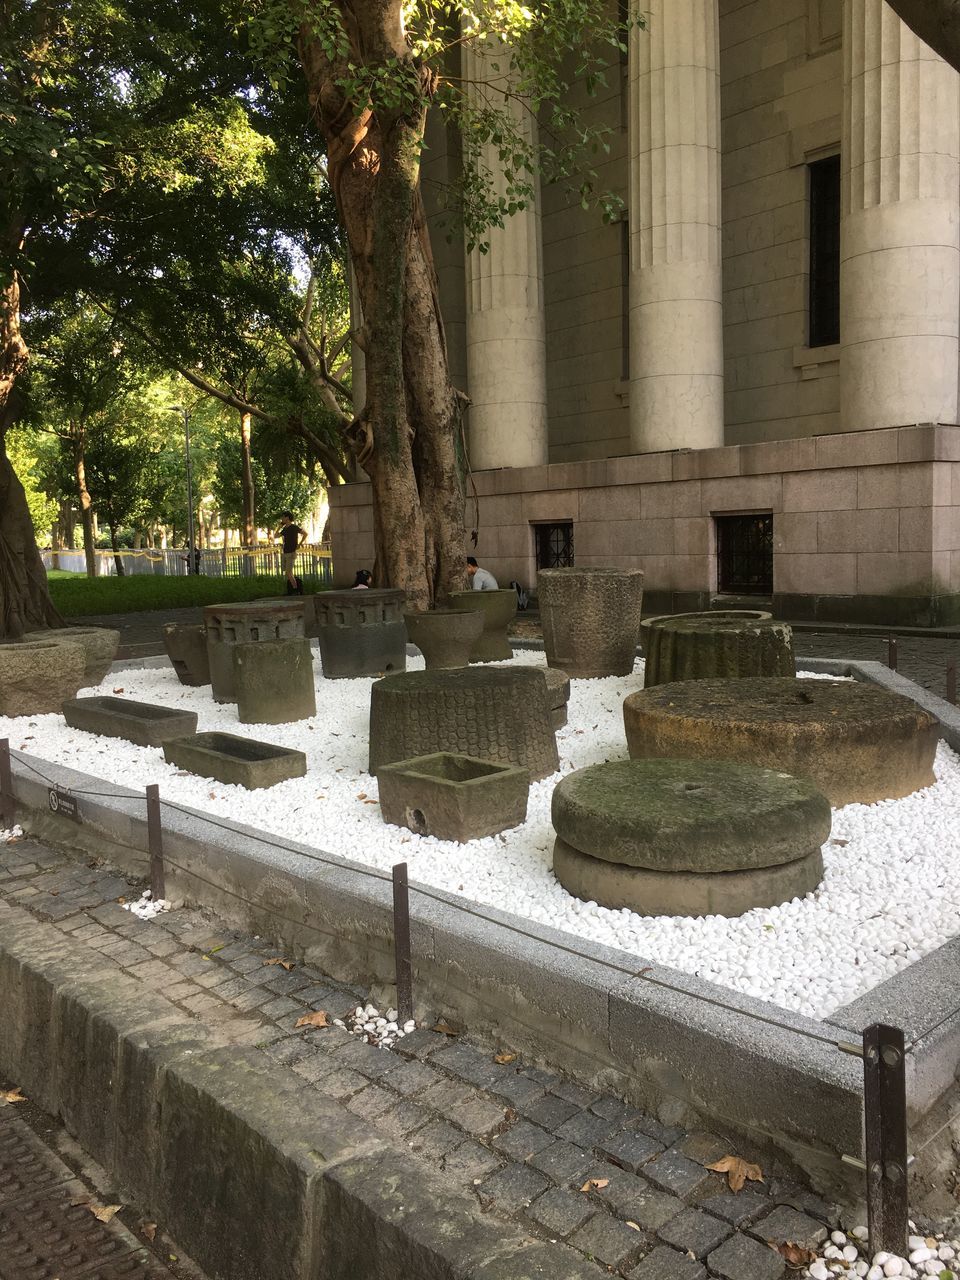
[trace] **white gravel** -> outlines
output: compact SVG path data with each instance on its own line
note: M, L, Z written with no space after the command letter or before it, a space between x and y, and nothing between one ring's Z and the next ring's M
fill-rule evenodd
M836 810L831 840L825 847L826 880L815 893L776 908L754 910L734 920L649 918L581 902L562 889L552 875L551 792L561 775L592 764L627 757L620 703L642 685L642 661L630 677L572 682L568 726L559 731L560 773L531 787L527 820L522 827L462 846L385 825L379 815L376 780L366 773L370 680L324 681L317 670L317 716L284 726L239 726L235 706L214 705L208 690L180 686L172 669L128 670L108 677L98 691L198 711L200 730L219 729L302 749L308 756L308 776L255 792L186 774L163 760L162 752L70 729L56 715L0 720L0 737L9 736L12 747L133 789L155 781L166 798L383 869L406 860L411 878L654 961L820 1019L960 932L960 759L941 743L936 761L937 784L904 799ZM542 665L543 654L519 653L514 662Z
M946 1239L943 1234L932 1236L909 1235L907 1257L882 1251L870 1254L866 1228L861 1225L848 1234L834 1230L815 1261L802 1273L811 1280L832 1280L844 1277L856 1277L860 1280L884 1280L888 1277L899 1277L903 1280L918 1280L922 1277L932 1276L942 1280L956 1280L960 1242L954 1239ZM911 1231L916 1231L915 1224L910 1222Z

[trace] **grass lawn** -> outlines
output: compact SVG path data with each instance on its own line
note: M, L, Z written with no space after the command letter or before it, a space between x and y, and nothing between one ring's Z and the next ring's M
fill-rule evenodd
M50 594L54 604L65 617L172 609L285 595L285 581L283 576L227 577L136 575L90 579L81 574L53 571L48 574ZM305 591L311 593L320 589L319 579L304 578Z

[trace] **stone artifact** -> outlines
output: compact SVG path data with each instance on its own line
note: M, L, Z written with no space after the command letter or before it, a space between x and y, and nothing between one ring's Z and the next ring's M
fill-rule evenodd
M537 583L543 635L548 665L562 669L572 677L583 678L626 675L632 672L639 635L642 602L643 574L640 570L604 568L561 568L538 571Z
M195 734L198 716L194 713L118 697L96 695L66 700L62 705L64 718L70 727L105 736L120 738L144 747L160 747L166 740Z
M791 627L773 619L769 613L749 611L716 611L649 618L641 626L645 663L644 687L681 680L767 676L791 677L796 674Z
M24 634L23 641L28 642L53 640L79 644L85 653L85 671L81 687L91 687L98 684L104 679L116 657L120 641L120 632L114 629L78 626L31 632Z
M188 737L170 739L163 744L164 756L167 761L200 776L251 789L267 788L290 778L301 777L306 774L306 755L302 752L276 745L221 732L205 732Z
M407 634L402 611L406 596L402 589L370 589L321 592L314 597L323 676L330 679L376 676L405 670Z
M649 759L607 763L580 770L562 779L552 794L552 817L557 836L554 851L554 871L561 884L576 897L615 909L628 908L644 915L739 915L752 908L776 905L815 890L823 875L821 847L832 829L829 802L810 782L767 769L724 761Z
M570 677L558 668L528 667L520 668L514 667L504 669L528 669L536 671L544 677L547 687L547 698L550 711L552 728L556 730L567 725L567 708L570 692Z
M180 683L187 686L198 687L211 683L210 668L205 625L201 624L166 624L163 628L164 645Z
M450 593L450 603L454 609L470 612L479 611L483 618L483 630L472 651L470 661L475 662L501 661L513 657L513 651L507 636L507 626L517 615L517 592L513 589L505 590L484 591L468 590Z
M232 647L237 644L292 638L303 638L305 634L305 599L279 599L245 603L211 605L203 608L213 697L216 702L236 702L236 693Z
M938 721L910 699L867 684L849 681L763 677L731 680L684 681L661 685L629 695L622 704L629 752L632 758L677 757L693 760L729 760L769 767L812 780L835 807L856 802L868 804L883 799L903 797L934 782L933 764L939 733Z
M41 639L0 644L0 715L15 716L59 712L65 699L73 698L85 680L86 652L78 642Z
M441 752L380 766L378 774L380 808L384 822L409 828L418 834L464 843L520 825L525 821L530 777L527 769L452 753Z
M411 672L389 676L373 684L371 692L369 773L376 774L382 765L441 751L527 768L535 781L551 775L558 767L556 741L551 727L545 680L534 668L469 667L464 669Z
M239 721L244 723L284 724L315 716L316 708L312 648L310 640L305 637L234 644L232 650L235 669L234 675Z
M484 620L480 611L465 612L461 610L440 608L424 612L407 612L403 615L409 641L422 652L427 670L462 668L468 665L474 647L481 636Z

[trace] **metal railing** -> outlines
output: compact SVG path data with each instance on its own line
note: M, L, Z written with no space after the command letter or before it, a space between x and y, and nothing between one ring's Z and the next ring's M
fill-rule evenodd
M198 552L200 558L199 571L202 576L219 578L272 575L282 574L282 550L277 547L245 548L231 547L206 549ZM191 571L187 549L162 549L126 549L118 551L126 575L186 576ZM299 577L316 577L325 585L332 583L332 554L328 548L305 546L298 552L295 571ZM46 549L40 552L46 568L86 573L86 562L83 550L56 550ZM96 576L117 576L115 554L112 550L97 548L95 554Z

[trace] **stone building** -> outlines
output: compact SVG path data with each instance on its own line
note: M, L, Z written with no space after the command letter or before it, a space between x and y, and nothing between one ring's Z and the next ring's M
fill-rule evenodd
M584 112L613 130L601 178L625 200L623 221L607 226L558 188L542 189L538 206L513 217L481 256L434 236L454 377L470 394L469 445L479 503L478 558L502 580L533 584L538 565L635 565L645 569L647 608L658 611L705 607L719 598L768 598L783 617L936 625L960 620L960 77L911 34L882 0L643 0L648 19L601 97L583 100ZM368 484L331 493L334 560L345 578L373 556ZM434 126L424 176L427 196L456 169L456 147ZM467 54L471 81L492 76L480 58Z

